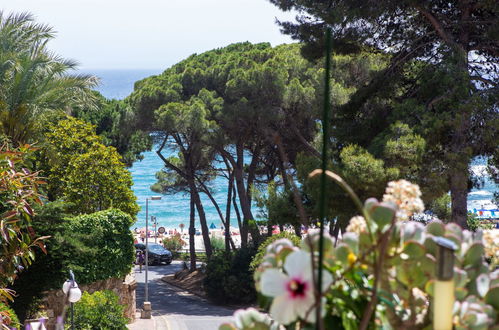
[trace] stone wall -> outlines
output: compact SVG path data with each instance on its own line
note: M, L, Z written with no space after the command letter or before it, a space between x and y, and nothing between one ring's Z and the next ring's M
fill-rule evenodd
M133 275L129 275L124 279L113 278L88 284L78 285L82 292L92 293L96 291L109 290L114 292L119 296L121 304L125 305L125 309L124 314L132 323L135 318L136 306L136 290L137 284ZM48 318L47 327L49 330L54 328L57 316L62 315L64 309L65 299L62 289L45 292L44 305Z

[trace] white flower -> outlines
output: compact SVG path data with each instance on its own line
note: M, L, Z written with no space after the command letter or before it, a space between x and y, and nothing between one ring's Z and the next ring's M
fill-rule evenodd
M499 264L499 230L495 229L490 229L492 230L484 230L483 233L482 239L485 250L485 254L487 258L491 258L492 262L492 264Z
M410 183L409 181L403 180L389 182L383 197L383 202L390 202L394 203L398 206L399 210L397 213L397 218L402 221L406 220L415 213L419 213L424 211L424 205L421 199L421 192L418 185Z
M247 329L254 328L257 324L262 327L264 325L270 326L271 320L268 315L263 314L258 311L254 308L249 308L247 309L239 309L234 313L235 325L237 329Z
M293 249L295 248L293 244L289 239L285 238L282 238L275 241L267 247L267 253L272 253L277 254L284 248L289 248Z
M361 216L356 216L352 218L351 217L349 224L346 229L347 232L351 232L359 234L362 232L367 232L367 225L365 219Z
M282 324L286 325L295 321L299 318L311 322L315 322L315 308L313 308L315 301L311 261L310 254L301 250L293 252L287 256L284 265L285 274L276 268L266 269L263 273L261 279L261 293L267 296L274 297L270 310L270 315L277 321ZM323 272L322 291L328 288L332 282L332 276L327 272Z

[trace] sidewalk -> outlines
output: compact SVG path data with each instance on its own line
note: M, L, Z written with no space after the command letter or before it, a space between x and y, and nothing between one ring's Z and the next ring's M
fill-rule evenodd
M140 317L140 313L136 313L136 318L133 323L128 324L126 328L133 330L155 330L156 328L156 322L154 316L151 317L151 319L141 319Z

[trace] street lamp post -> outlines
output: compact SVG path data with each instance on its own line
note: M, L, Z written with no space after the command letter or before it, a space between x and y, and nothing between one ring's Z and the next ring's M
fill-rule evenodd
M71 269L70 271L69 269L70 280L69 278L63 285L63 289L62 287L64 293L67 297L70 303L70 313L71 325L71 329L74 330L74 303L75 303L81 299L82 293L77 284L75 280L74 274Z
M148 239L149 235L148 226L149 215L148 214L148 202L150 198L151 202L153 200L161 200L161 196L152 196L148 198L146 198L146 238L145 261L145 298L142 318L147 318L147 319L151 318L151 305L149 301L148 282L148 263L149 265L148 258Z

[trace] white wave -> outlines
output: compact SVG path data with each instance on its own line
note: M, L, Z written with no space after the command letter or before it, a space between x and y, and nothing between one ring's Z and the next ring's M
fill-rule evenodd
M486 165L473 165L471 167L470 165L471 172L474 174L472 175L478 176L489 177L489 176Z
M473 191L468 193L468 195L475 196L490 196L494 195L489 191L483 190L479 190L477 191Z

